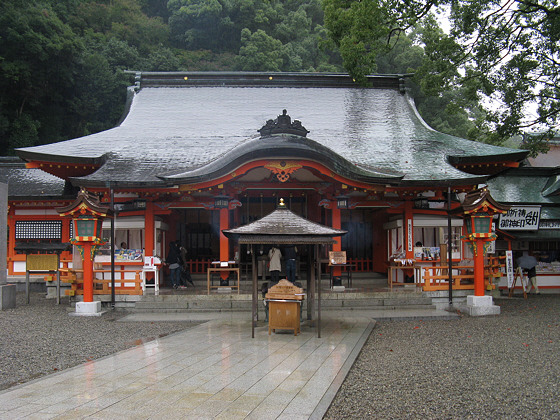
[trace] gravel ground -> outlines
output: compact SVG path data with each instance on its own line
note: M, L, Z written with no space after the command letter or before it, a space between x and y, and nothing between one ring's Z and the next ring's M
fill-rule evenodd
M67 315L70 309L67 299L63 299L61 305L56 305L55 299L45 299L44 293L32 293L29 305L25 304L25 293L17 293L16 309L0 311L0 391L11 386L91 360L103 357L134 346L196 325L188 322L136 322L132 323L114 322L128 313L120 311L109 312L100 317L79 317Z
M532 295L527 298L495 299L502 309L501 316L473 317L463 316L457 320L404 321L382 322L377 324L324 418L329 419L421 419L560 419L560 295L536 296Z
M382 322L377 324L328 411L324 419L417 419L482 419L545 419L560 418L560 295L546 296L529 296L529 299L496 299L502 308L501 316L473 318L464 316L457 320L404 321ZM127 314L123 312L110 312L98 318L68 316L69 305L65 302L59 306L42 294L32 294L30 306L23 303L24 295L18 292L17 309L0 311L0 389L98 358L195 325L183 322L148 322L122 323L113 321Z

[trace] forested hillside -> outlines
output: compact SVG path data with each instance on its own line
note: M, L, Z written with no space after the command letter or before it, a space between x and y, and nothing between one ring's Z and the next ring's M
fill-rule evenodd
M336 46L323 25L324 16L320 0L133 0L3 0L0 5L0 155L12 154L15 148L54 142L85 135L112 127L120 119L127 87L133 82L123 70L164 71L180 70L191 71L215 70L337 72L345 71ZM465 137L474 136L471 110L476 110L476 102L450 107L453 98L442 96L428 100L414 87L420 113L434 128ZM396 47L379 54L377 71L381 73L401 73L415 71L423 61L424 50L414 43L412 34Z

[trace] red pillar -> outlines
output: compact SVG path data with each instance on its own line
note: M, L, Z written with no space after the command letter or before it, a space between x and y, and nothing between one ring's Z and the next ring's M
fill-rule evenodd
M145 221L145 256L154 256L155 243L154 222L153 203L151 202L146 202Z
M484 289L484 242L479 239L474 242L475 257L474 255L474 292L475 296L485 296Z
M79 245L83 246L84 251L83 260L83 302L93 302L93 262L91 256L91 243L87 242L83 242Z
M219 226L220 234L220 261L229 261L229 241L227 237L222 233L222 230L229 229L229 208L223 208L219 210L220 228ZM229 276L227 272L222 272L221 275L222 278L225 279Z
M333 203L332 216L332 228L337 229L341 229L341 213L340 209L336 205L336 199ZM333 251L342 251L341 240L340 236L333 239L337 242L333 244ZM340 267L334 267L333 274L335 276L341 276L342 271Z
M9 245L7 250L8 270L9 275L14 275L14 256L16 255L15 248L14 250L16 240L15 239L15 230L16 232L15 225L16 221L15 220L15 211L13 205L9 206L8 217L8 243Z

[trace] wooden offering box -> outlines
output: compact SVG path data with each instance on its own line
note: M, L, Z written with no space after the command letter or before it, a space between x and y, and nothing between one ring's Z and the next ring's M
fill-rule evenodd
M268 301L269 311L269 334L277 329L294 330L294 335L298 335L301 331L300 327L301 305L303 298L303 289L295 286L290 282L286 280L281 280L277 285L272 287L265 296Z
M304 296L303 289L298 287L294 285L286 279L281 279L278 284L270 288L265 296L266 299L298 300L303 300Z

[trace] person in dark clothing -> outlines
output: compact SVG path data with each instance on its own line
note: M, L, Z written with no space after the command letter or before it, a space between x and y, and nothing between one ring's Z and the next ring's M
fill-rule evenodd
M284 256L286 263L286 272L287 280L294 284L296 276L296 265L297 249L294 245L284 248Z
M187 253L188 253L185 247L179 245L181 260L181 278L183 286L187 286L186 282L190 283L194 288L194 283L193 283L190 271L190 268L187 259Z
M168 254L165 262L169 266L170 272L170 278L172 286L175 290L180 286L181 267L181 257L180 250L176 242L170 242Z

